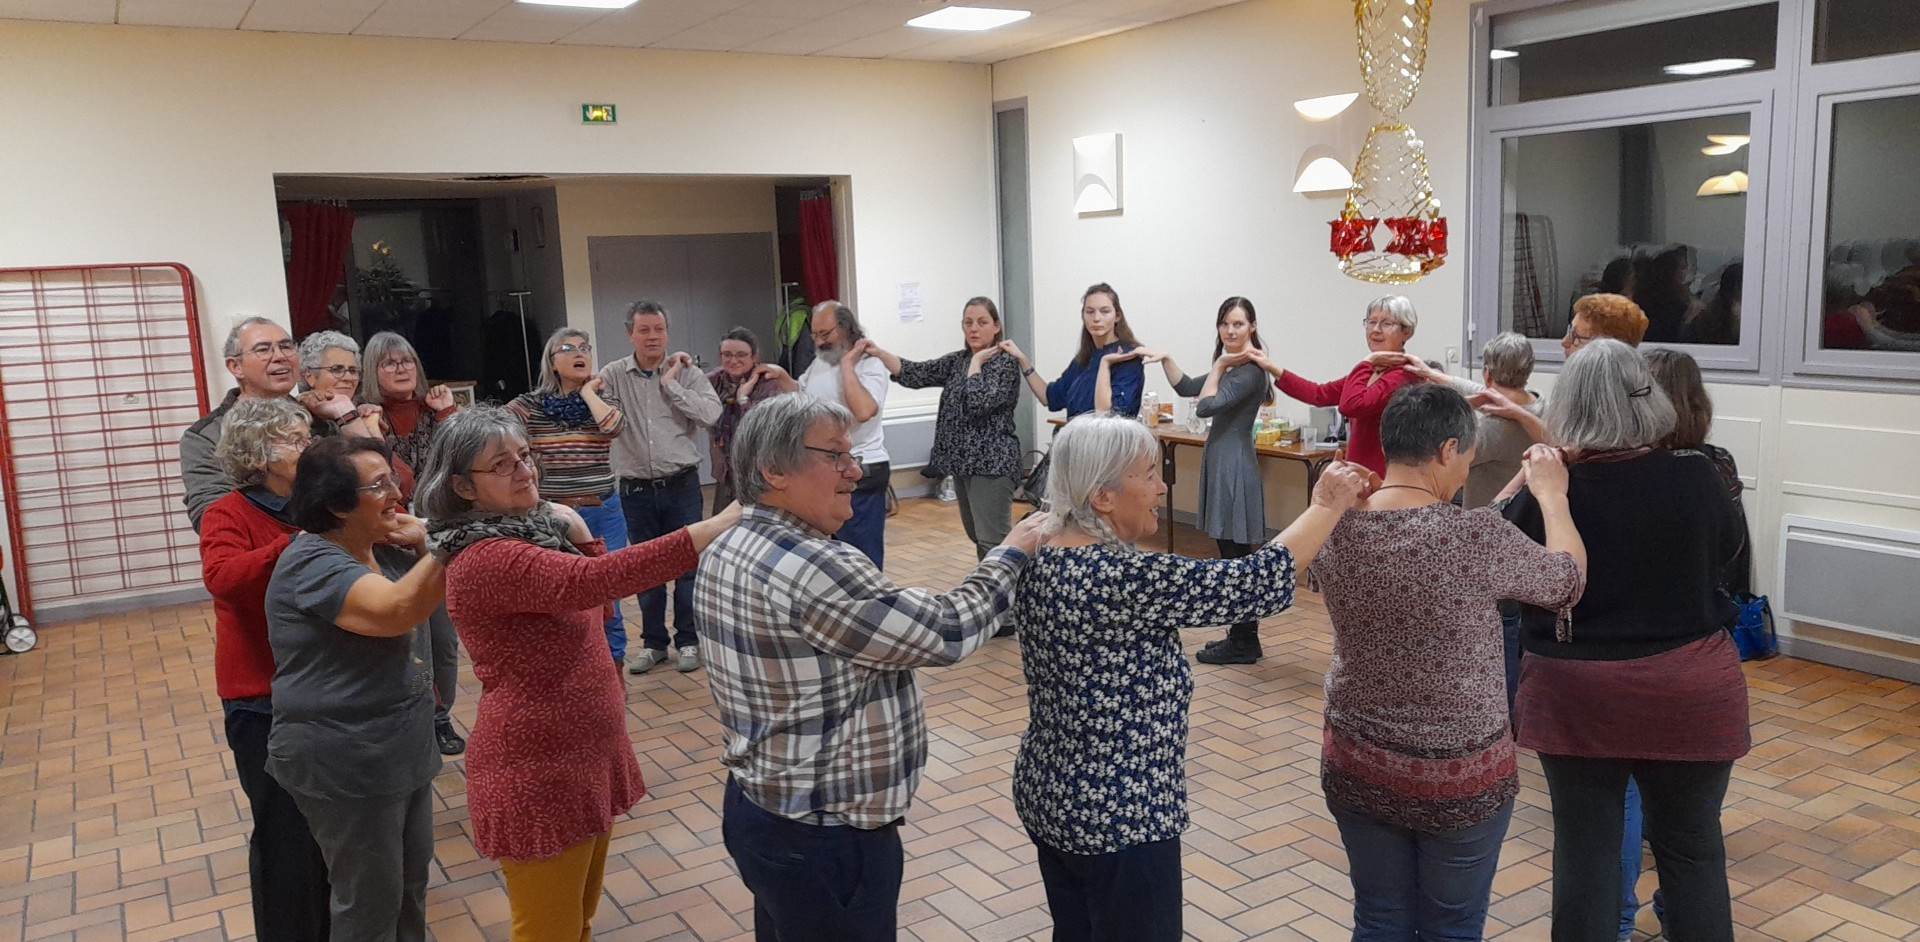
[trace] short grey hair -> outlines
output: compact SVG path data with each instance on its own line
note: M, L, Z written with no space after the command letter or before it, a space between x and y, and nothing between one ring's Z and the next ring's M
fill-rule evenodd
M349 336L335 331L327 330L312 333L303 338L298 347L300 368L303 373L320 369L325 352L331 349L343 349L357 357L360 353L360 345Z
M1138 460L1157 456L1160 448L1153 434L1137 418L1109 413L1087 413L1070 420L1054 439L1048 457L1050 467L1047 482L1048 511L1058 525L1072 520L1083 531L1112 546L1134 552L1138 549L1121 538L1091 505L1096 495L1117 488Z
M748 506L758 505L771 487L766 473L792 473L810 458L804 438L817 423L828 422L842 432L850 431L854 424L852 413L839 403L813 397L803 392L791 392L767 399L747 412L736 428L730 448L730 464L739 502Z
M496 441L508 439L524 444L530 441L526 428L518 417L502 408L491 404L480 404L463 409L436 427L422 467L413 503L415 513L430 520L451 520L473 512L473 503L453 490L453 478L468 476L477 457Z
M401 354L413 361L416 367L416 384L413 397L424 401L426 386L424 371L416 349L403 335L390 331L381 331L368 338L361 355L361 378L358 394L360 402L379 404L385 397L378 384L379 364L394 354Z
M1406 296L1390 295L1378 298L1368 304L1366 313L1367 317L1376 312L1386 312L1410 335L1414 333L1417 327L1418 316L1412 303Z
M1605 451L1657 446L1673 429L1677 416L1666 393L1654 379L1643 355L1623 342L1608 337L1589 342L1568 360L1553 388L1545 418L1551 438L1559 445L1586 451Z
M836 300L827 300L813 306L811 314L816 315L824 311L830 311L835 315L836 326L845 328L849 345L866 337L863 327L852 308Z
M591 344L590 335L583 330L570 327L561 327L548 336L543 349L539 379L534 392L546 396L559 396L561 392L560 380L552 362L559 346L570 338L576 337ZM589 357L590 362L595 358Z
M265 470L274 458L275 438L295 432L307 432L310 423L308 413L291 398L266 398L242 397L235 401L223 418L221 439L216 447L214 456L219 465L236 484L243 487L261 483L265 477Z
M670 324L669 312L663 303L649 299L642 299L631 304L626 312L623 325L628 334L632 332L634 320L638 315L657 315Z
M1535 364L1535 359L1531 342L1520 333L1509 331L1498 334L1490 340L1482 350L1483 371L1487 384L1520 389L1528 382Z
M267 317L256 315L251 315L238 320L230 329L226 336L223 346L223 358L228 359L238 358L243 352L240 347L240 336L247 328L264 324L269 325L280 326L277 322Z

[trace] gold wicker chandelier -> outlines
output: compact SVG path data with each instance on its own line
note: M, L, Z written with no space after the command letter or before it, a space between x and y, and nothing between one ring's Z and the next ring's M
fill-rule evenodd
M1425 65L1432 0L1355 0L1357 50L1366 97L1382 119L1370 128L1353 169L1353 183L1339 217L1331 222L1331 248L1343 273L1356 279L1382 285L1415 282L1443 264L1447 249L1447 227L1434 193L1422 140L1399 116L1416 95Z

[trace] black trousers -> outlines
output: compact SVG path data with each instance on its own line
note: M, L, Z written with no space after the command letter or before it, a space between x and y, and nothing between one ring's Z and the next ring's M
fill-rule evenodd
M877 830L804 823L770 813L749 800L730 777L723 801L723 840L754 900L754 927L756 942L893 942L897 934L897 914L904 859L898 820Z
M330 885L325 861L294 798L264 769L271 716L261 713L235 709L227 714L225 728L241 786L249 801L254 827L249 839L249 875L256 936L262 940L291 940L295 942L323 942L329 938Z
M1734 939L1720 814L1730 778L1732 762L1685 762L1578 758L1540 755L1549 790L1554 821L1552 930L1553 942L1615 942L1620 930L1621 866L1625 792L1629 775L1637 782L1644 811L1645 833L1653 849L1671 937L1686 942L1730 942Z
M1258 619L1234 624L1230 627L1227 641L1252 646L1258 646ZM1241 558L1250 555L1258 548L1254 545L1225 540L1216 540L1219 557L1225 559Z
M1178 942L1183 938L1181 847L1177 837L1133 846L1112 853L1089 855L1064 853L1035 840L1040 871L1054 924L1053 942Z

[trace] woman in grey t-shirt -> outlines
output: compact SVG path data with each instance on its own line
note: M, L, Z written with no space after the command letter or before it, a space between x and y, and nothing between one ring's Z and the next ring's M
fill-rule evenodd
M332 939L425 940L425 887L432 855L431 781L442 765L433 735L431 647L424 623L444 597L444 568L425 548L425 529L417 519L399 512L400 497L386 444L378 438L338 437L317 442L302 455L288 506L289 518L303 530L280 556L266 594L268 634L275 662L267 771L294 796L326 860L332 888Z

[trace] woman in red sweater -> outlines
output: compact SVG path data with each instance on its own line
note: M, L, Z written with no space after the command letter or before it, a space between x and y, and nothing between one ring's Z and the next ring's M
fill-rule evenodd
M1336 406L1351 424L1346 458L1384 476L1387 466L1380 440L1380 418L1396 390L1419 379L1413 374L1397 367L1377 367L1364 359L1341 380L1317 384L1269 362L1262 351L1254 350L1248 360L1259 364L1274 378L1276 387L1284 394L1314 406ZM1370 353L1403 352L1417 325L1417 315L1410 301L1403 296L1385 296L1370 303L1363 321Z
M666 536L607 554L572 507L540 501L533 455L522 423L503 409L483 405L465 410L442 426L429 449L416 507L430 519L431 547L447 561L447 605L483 689L466 765L469 812L477 850L502 862L516 941L588 939L601 888L612 823L645 793L625 725L625 696L618 665L607 658L601 609L608 600L634 595L692 572L705 545L739 518L738 506Z
M310 441L309 414L291 399L241 398L228 411L215 458L239 487L206 509L200 532L204 584L214 600L216 638L215 677L237 775L251 807L254 829L249 841L249 870L255 929L260 939L324 940L328 938L330 885L324 859L292 797L266 772L267 744L272 719L271 684L276 668L267 635L265 596L274 567L297 529L283 517L299 457Z

